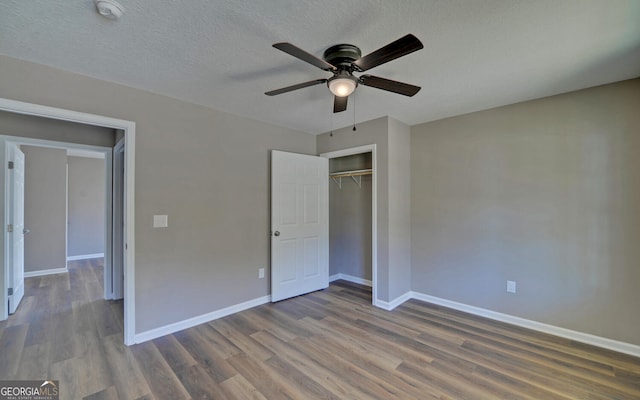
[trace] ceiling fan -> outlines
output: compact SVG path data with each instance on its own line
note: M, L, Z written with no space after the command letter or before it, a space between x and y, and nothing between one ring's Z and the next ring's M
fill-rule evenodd
M414 96L421 88L410 84L370 75L354 76L353 72L363 72L423 48L423 44L411 33L365 56L361 56L360 48L350 44L339 44L329 47L324 53L321 59L307 52L288 42L276 43L273 47L326 71L333 73L333 77L322 79L317 79L266 92L267 96L272 96L319 84L326 83L329 89L334 96L334 107L333 112L337 113L346 110L348 97L356 88L360 84L408 96Z

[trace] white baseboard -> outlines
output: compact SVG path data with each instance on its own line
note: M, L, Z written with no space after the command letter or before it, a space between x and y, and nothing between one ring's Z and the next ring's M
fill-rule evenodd
M385 310L390 311L394 309L403 303L411 299L412 292L408 292L404 294L389 302L377 299L375 300L374 305Z
M140 343L180 331L186 329L245 310L267 303L271 301L271 295L261 297L215 311L174 323L150 330L140 333L135 334L134 343Z
M409 291L389 302L376 299L374 305L380 308L390 311L409 300L414 299L442 306L498 321L503 322L587 344L631 355L640 358L640 346L593 335L538 322L469 305L413 291ZM205 314L140 333L135 335L134 343L140 343L173 333L267 303L271 301L270 295L268 295ZM330 276L330 282L339 279L350 280L341 274ZM57 271L66 272L65 268L45 271Z
M640 346L593 335L534 321L477 307L464 304L428 295L416 292L408 292L410 298L446 307L502 322L565 338L579 342L635 356L640 358Z
M97 253L93 254L79 255L73 256L69 256L67 257L67 261L72 261L89 259L98 258L102 258L104 257L104 253Z
M68 271L69 270L65 267L61 268L57 268L49 269L34 271L24 272L24 277L26 278L40 276L50 275L54 274L67 273Z
M331 275L329 278L329 282L332 282L338 280L345 280L353 283L360 284L371 287L372 285L372 281L370 280L349 275L348 274L338 273L339 274Z

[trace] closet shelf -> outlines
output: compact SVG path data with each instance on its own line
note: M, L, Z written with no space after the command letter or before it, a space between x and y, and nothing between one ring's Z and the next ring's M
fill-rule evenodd
M361 180L363 175L372 175L372 169L363 169L361 170L357 170L345 171L330 173L329 176L338 186L341 190L342 178L345 177L351 177L358 186L361 187Z

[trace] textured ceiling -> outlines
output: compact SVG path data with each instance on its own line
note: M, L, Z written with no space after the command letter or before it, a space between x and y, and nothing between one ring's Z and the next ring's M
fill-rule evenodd
M333 99L326 86L320 85L273 97L264 96L265 91L331 75L271 47L274 42L288 41L320 57L325 48L338 43L356 44L366 54L406 34L413 33L424 43L424 49L376 68L366 73L423 86L413 99L361 85L355 92L355 118L358 122L389 115L409 125L640 76L640 0L368 0L263 0L119 0L127 10L120 21L106 20L97 14L92 0L3 0L0 4L0 54L131 86L236 114L311 133L319 133L354 123L353 95L347 111L332 116Z

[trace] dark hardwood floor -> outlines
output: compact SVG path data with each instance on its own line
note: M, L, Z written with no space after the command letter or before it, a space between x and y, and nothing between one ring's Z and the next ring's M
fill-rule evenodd
M132 347L123 346L122 303L102 300L102 260L71 262L69 273L26 279L26 293L17 313L0 323L0 379L56 379L60 381L61 399L478 399L640 399L640 359L411 300L390 313L372 306L370 289L343 281L333 283L328 289L274 304L268 304Z

